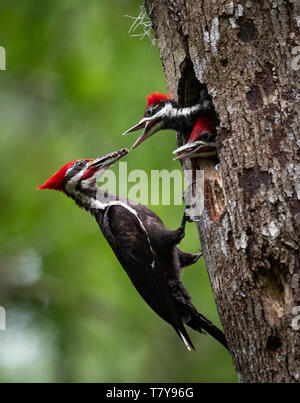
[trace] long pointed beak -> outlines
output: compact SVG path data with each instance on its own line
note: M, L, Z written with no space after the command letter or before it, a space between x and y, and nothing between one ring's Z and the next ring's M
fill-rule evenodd
M184 145L173 151L173 154L179 154L178 156L173 159L174 160L180 160L185 158L206 157L211 156L216 154L216 147L215 143L208 143L201 141L197 141L193 142L189 142Z
M173 154L177 154L182 152L190 148L194 148L196 146L195 142L189 142L187 143L173 151Z
M143 131L131 148L131 150L135 148L139 145L149 137L148 134L148 129L147 131L148 123L145 123L145 127Z
M123 135L127 135L128 134L144 128L144 130L131 148L131 150L135 148L143 142L148 138L161 129L163 125L162 121L152 117L144 117L134 126L129 129L123 133Z
M95 159L88 167L89 168L93 167L102 168L107 167L111 165L129 152L130 151L126 148L122 148L122 149L116 151L99 158Z
M144 118L142 119L135 125L123 133L122 135L126 135L130 133L134 132L141 129L145 127L147 123L147 118Z
M134 144L131 148L131 151L158 131L163 127L163 122L159 120L155 119L153 120L148 120L145 125L145 127L142 133Z

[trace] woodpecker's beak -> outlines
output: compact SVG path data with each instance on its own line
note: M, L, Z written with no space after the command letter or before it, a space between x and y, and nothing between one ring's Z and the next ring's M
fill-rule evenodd
M92 168L98 168L98 169L102 168L106 168L108 167L125 155L130 151L126 148L124 148L106 155L103 157L98 158L93 161L88 165L88 169Z
M178 156L173 159L174 160L178 160L186 158L205 157L211 156L216 154L216 143L212 142L197 141L193 142L189 142L184 145L173 151L173 154L179 154Z
M134 126L129 129L122 134L122 135L126 135L130 133L134 132L143 128L144 128L147 122L147 118L142 118L139 123L138 123Z
M126 135L142 128L144 128L143 132L142 133L134 144L131 148L131 150L135 148L162 128L163 124L162 121L159 120L155 118L150 117L146 117L142 119L141 118L140 122L122 134Z

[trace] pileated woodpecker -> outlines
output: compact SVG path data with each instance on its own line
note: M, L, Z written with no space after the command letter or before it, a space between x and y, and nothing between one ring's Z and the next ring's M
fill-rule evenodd
M216 155L216 129L215 120L212 114L211 101L207 98L192 106L180 107L176 101L168 94L162 94L157 91L147 96L147 105L143 117L137 124L122 134L125 135L143 128L144 130L132 147L132 149L136 147L151 136L160 130L171 129L190 135L188 142L184 146L180 147L172 153L179 154L175 159L198 157L204 157Z
M100 174L113 163L128 153L128 149L122 149L100 158L75 160L66 164L37 189L50 189L62 191L76 202L78 206L88 210L95 218L103 234L140 295L156 313L172 326L185 344L188 350L195 349L183 324L185 324L200 332L206 331L227 348L227 344L224 334L207 319L199 313L191 303L191 299L180 279L182 268L196 262L203 253L191 254L180 250L177 246L184 236L187 217L184 213L180 227L173 231L166 229L161 219L153 212L143 205L109 194L97 186L97 180Z

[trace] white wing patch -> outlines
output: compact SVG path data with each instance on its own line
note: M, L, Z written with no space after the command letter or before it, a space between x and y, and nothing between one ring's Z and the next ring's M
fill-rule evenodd
M115 205L119 205L125 208L137 217L135 218L137 218L142 230L145 232L149 245L151 252L153 255L154 257L154 252L152 247L149 235L143 223L139 217L137 212L131 207L129 206L125 203L118 201L114 201L109 203L108 202L108 206ZM151 265L153 267L152 265L156 262L154 260Z
M102 194L98 194L99 198L91 198L79 191L75 191L71 183L68 190L76 196L77 200L80 200L83 206L85 206L90 209L97 210L103 210L111 206L116 205L121 206L129 211L136 216L137 219L141 228L144 232L148 240L149 246L151 253L155 256L154 252L149 235L142 221L139 217L137 212L131 207L125 203L118 200L105 202L100 201ZM155 260L154 259L151 265L154 269Z

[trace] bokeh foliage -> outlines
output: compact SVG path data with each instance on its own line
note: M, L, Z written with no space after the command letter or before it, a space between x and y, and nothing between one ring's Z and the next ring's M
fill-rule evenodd
M0 45L6 47L7 71L0 71L1 173L1 220L0 305L7 309L7 331L0 331L0 381L33 381L168 382L235 381L236 377L229 354L210 337L189 331L198 350L189 354L173 330L150 310L136 292L104 239L92 217L60 193L34 190L63 164L73 159L97 157L119 148L131 146L137 135L122 137L121 133L142 116L146 95L154 90L166 91L158 50L149 40L130 37L127 32L133 20L123 17L138 14L141 1L117 0L110 1L98 0L22 0L9 2L1 1L0 28ZM174 133L164 132L152 138L127 156L128 170L175 169L180 165L173 161L171 152L176 146ZM202 260L185 271L184 282L199 310L220 325L204 264ZM180 222L184 206L152 206L169 228L175 229ZM181 248L196 253L200 246L195 226L189 224Z

